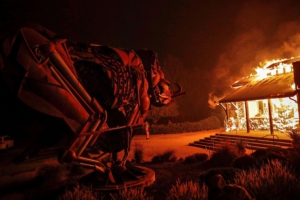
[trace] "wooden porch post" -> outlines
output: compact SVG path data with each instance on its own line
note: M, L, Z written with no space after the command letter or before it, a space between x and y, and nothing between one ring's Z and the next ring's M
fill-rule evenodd
M273 123L272 110L271 99L268 99L268 105L269 117L270 131L271 135L273 135L274 134Z
M229 117L229 107L227 102L226 105L226 111L227 121L228 123Z
M299 120L298 125L299 128L300 124L300 97L299 90L296 95L297 102L298 114L298 120L299 118L298 122Z
M299 121L300 119L300 93L299 95L300 89L300 61L298 61L293 63L293 69L294 77L295 89L297 93L296 95L297 99L298 111ZM300 125L299 123L298 125ZM299 122L300 124L300 121Z
M247 133L250 133L250 127L249 112L249 108L248 101L245 101L245 108L246 122Z

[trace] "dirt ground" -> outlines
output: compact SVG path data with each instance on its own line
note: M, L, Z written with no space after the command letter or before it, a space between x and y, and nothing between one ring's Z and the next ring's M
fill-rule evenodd
M189 146L189 144L195 141L214 134L222 132L222 129L213 130L200 132L181 133L173 134L150 134L150 139L147 140L145 135L135 135L132 140L131 149L129 156L129 160L134 159L134 149L136 145L142 145L144 154L143 153L144 161L150 161L155 156L163 153L169 150L175 150L175 155L178 159L183 157L183 159L187 156L197 153L205 153L210 154L211 152L207 150L193 146Z

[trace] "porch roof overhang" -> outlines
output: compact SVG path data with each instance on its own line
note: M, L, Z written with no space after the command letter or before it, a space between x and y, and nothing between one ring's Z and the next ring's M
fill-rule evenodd
M232 86L233 90L226 96L219 101L219 103L236 102L241 101L245 101L258 100L276 98L291 97L296 95L297 91L293 88L294 80L294 72L289 72L291 73L286 73L267 77L261 80L254 79L256 77L245 78L237 82Z

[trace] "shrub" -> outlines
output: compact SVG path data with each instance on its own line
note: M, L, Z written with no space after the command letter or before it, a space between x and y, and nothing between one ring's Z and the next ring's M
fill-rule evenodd
M56 185L66 179L66 170L65 165L57 164L47 164L38 169L37 174L37 178L45 185L53 186Z
M175 155L175 151L173 150L168 150L166 151L162 154L157 155L152 158L152 162L155 163L171 162L173 162L177 160L176 156Z
M298 127L297 129L295 129L288 131L288 136L291 138L292 142L294 148L300 148L300 132Z
M237 150L240 155L244 155L246 151L247 143L241 139L239 140L237 140L236 145Z
M131 188L127 189L127 188L119 190L118 193L110 193L110 196L112 200L153 200L153 197L147 197L147 193L143 190L145 189L141 187L134 187L136 188Z
M243 171L243 170L231 167L223 167L219 168L212 168L202 172L199 176L199 185L201 186L205 183L212 177L218 174L220 174L224 179L227 183L232 182L233 182L237 174Z
M157 155L152 158L152 163L163 163L164 162L163 157L162 155Z
M176 184L172 186L168 193L167 200L206 200L207 198L207 187L204 185L201 187L197 184L192 181L190 181L185 183L181 183L179 179L176 182Z
M176 161L175 151L173 150L166 150L162 155L163 158L165 162Z
M204 153L197 153L186 157L184 161L184 163L191 164L197 163L199 162L203 162L207 160L208 158L208 154Z
M236 158L233 162L233 167L241 169L243 169L247 170L255 166L256 161L254 157L250 155L243 155L243 156Z
M137 143L135 143L134 156L136 163L141 163L143 160L143 154L144 150L143 148L143 144L135 142Z
M287 158L285 154L287 154L285 151L285 150L277 148L269 148L265 149L261 149L257 150L251 154L255 159L256 160L256 164L258 167L267 163L271 160L280 160L283 162L287 162L288 159Z
M150 133L160 134L175 133L194 132L203 131L208 130L217 129L221 127L219 119L215 116L213 116L197 122L189 122L177 123L173 123L169 125L162 125L152 124L150 128ZM144 132L140 132L143 134L144 134Z
M58 199L59 200L80 200L84 199L93 200L100 200L104 199L104 195L98 195L94 190L93 192L92 188L87 186L76 184L76 186L71 190L65 190L65 192L64 194L59 196Z
M257 198L257 200L263 199L264 200L275 200L273 199L287 200L298 199L300 195L300 183L296 176L292 172L292 171L289 167L285 166L280 162L275 160L271 160L266 164L259 169L254 168L247 171L242 171L236 175L235 179L235 183L244 187L249 191L252 191Z
M210 159L209 158L207 165L208 163L210 167L228 167L232 166L233 162L239 155L239 154L237 151L236 147L232 146L229 142L225 142L225 143L220 144L220 146L216 151L212 153Z
M299 176L300 174L300 149L298 148L291 148L286 151L286 158L287 160L295 170L295 173L296 171Z
M263 158L267 157L268 151L265 149L259 149L250 154L251 155L256 159L265 159Z

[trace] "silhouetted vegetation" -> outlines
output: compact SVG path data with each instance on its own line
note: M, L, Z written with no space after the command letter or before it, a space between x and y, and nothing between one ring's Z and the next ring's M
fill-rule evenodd
M169 162L173 162L177 160L177 157L175 155L175 151L173 150L168 150L166 151L161 154L157 155L152 158L152 163L158 163Z
M28 197L28 191L30 191L30 198L38 198L51 197L62 200L75 199L109 199L113 200L117 199L156 200L208 199L208 195L214 193L223 197L230 195L251 195L248 199L265 200L272 200L276 199L285 200L296 200L300 195L299 163L300 157L300 150L293 148L287 149L269 148L271 149L258 150L249 155L244 153L240 153L237 146L228 143L224 143L210 155L201 153L188 156L184 160L177 161L174 150L169 150L157 155L153 157L152 162L142 162L133 164L151 168L155 171L156 181L150 186L143 188L129 188L123 189L113 192L97 192L88 185L81 185L77 184L78 177L87 172L84 168L74 165L61 165L57 163L47 163L37 171L36 183L31 190L27 187L23 197ZM216 177L221 177L223 182L216 182L214 188L210 185ZM135 149L142 152L142 145L137 143ZM140 153L136 153L139 160L142 157ZM16 185L11 191L16 191ZM234 191L239 191L236 193L231 193Z
M144 188L142 187L134 187L136 188L122 189L118 191L120 192L116 193L110 193L111 200L153 200L153 197L148 195L147 194L144 190Z
M76 186L71 189L66 189L64 194L60 195L58 198L58 200L81 200L85 199L92 200L102 200L104 199L104 195L100 195L95 191L92 188L92 187L76 184Z
M158 125L152 124L150 127L150 133L153 134L159 134L178 133L183 133L190 132L205 131L210 130L217 129L221 127L221 124L218 118L214 116L213 116L197 122L190 122L174 123L166 125L162 124Z
M208 158L209 157L208 154L204 153L198 153L188 156L184 159L184 163L191 164L199 163L200 161L200 163L206 161Z
M134 158L136 163L141 163L143 160L143 144L139 143L135 143L134 154Z

